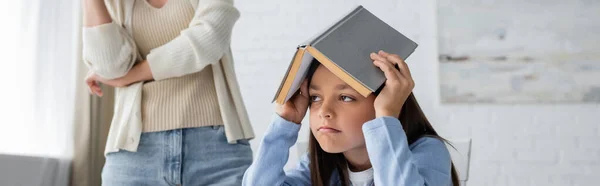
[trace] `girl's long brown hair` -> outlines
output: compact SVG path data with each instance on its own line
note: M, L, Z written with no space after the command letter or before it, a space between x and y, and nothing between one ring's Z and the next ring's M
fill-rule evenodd
M313 134L310 131L309 147L308 147L310 163L309 165L311 177L311 182L313 186L327 186L330 182L331 177L336 170L338 173L342 186L349 186L348 167L347 162L342 153L327 153L321 148ZM411 93L402 107L402 112L398 118L400 121L408 139L408 144L411 144L421 137L431 137L436 138L448 143L448 141L438 135L424 114L417 101L414 95ZM307 75L309 85L313 75L320 63L314 59ZM451 178L454 186L459 186L458 175L452 162L451 167ZM378 95L383 86L374 94Z

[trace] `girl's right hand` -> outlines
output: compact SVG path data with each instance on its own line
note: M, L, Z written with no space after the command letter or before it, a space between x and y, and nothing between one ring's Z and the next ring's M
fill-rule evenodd
M293 122L297 124L300 124L306 113L310 102L310 98L308 94L308 81L304 80L300 88L299 92L295 93L289 100L282 105L276 103L276 113L285 120Z
M404 103L412 92L415 84L407 64L405 62L401 57L395 54L390 54L380 50L378 54L372 52L371 57L374 61L373 63L383 71L386 78L385 86L381 91L374 101L374 106L376 113L376 117L388 116L396 118L400 116Z

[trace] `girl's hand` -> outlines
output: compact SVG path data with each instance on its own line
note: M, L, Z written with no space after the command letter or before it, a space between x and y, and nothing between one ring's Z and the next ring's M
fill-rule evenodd
M310 102L308 92L308 81L304 80L301 86L299 91L286 102L282 105L276 103L276 113L284 119L295 123L300 124L306 113Z
M395 54L389 54L383 51L379 51L378 53L371 53L370 57L374 60L373 63L383 71L387 80L384 87L374 101L374 105L376 113L376 117L388 116L398 118L400 115L403 104L411 93L415 85L408 67L404 60Z

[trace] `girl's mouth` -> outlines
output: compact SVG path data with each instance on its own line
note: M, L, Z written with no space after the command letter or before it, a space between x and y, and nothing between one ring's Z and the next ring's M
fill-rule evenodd
M333 133L337 133L342 132L338 130L330 127L323 126L323 127L318 128L317 132L318 130L318 132Z

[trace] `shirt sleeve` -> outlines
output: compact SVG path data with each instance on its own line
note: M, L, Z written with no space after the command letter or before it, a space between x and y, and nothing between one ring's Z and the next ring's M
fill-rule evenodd
M269 185L280 186L306 186L310 185L310 179L309 160L307 154L303 156L297 166L293 169L286 172L284 171L284 167L288 160L289 154L289 150L296 142L300 128L300 125L294 123L286 120L275 114L271 124L267 130L264 137L261 142L256 159L250 167L245 172L242 185L247 186Z
M450 155L443 142L439 139L428 137L422 137L409 146L406 135L399 120L392 117L380 117L363 124L363 131L365 138L366 145L370 160L374 170L374 179L375 185L384 185L445 186L452 185L451 178L451 160Z

